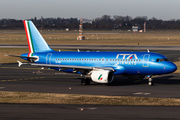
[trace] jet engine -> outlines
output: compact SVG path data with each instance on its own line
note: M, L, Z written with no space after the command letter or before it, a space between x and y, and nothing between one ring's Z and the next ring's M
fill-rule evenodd
M90 73L90 78L91 78L93 82L102 83L111 83L113 81L114 77L113 72L109 70L105 70L101 69L103 70L97 69L99 70L92 70Z

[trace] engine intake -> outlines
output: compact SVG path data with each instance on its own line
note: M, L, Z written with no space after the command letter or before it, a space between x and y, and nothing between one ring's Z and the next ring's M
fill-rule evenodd
M111 83L113 81L114 77L113 72L109 70L93 70L92 69L91 74L90 76L93 82L102 83Z

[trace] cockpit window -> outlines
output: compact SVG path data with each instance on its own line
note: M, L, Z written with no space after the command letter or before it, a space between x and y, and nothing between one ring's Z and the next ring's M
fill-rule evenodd
M159 58L155 60L157 61L155 62L159 62Z
M155 60L157 61L155 62L157 62L170 61L166 58L159 58Z
M164 58L164 61L170 61L166 58Z
M161 58L160 61L161 62L165 60Z

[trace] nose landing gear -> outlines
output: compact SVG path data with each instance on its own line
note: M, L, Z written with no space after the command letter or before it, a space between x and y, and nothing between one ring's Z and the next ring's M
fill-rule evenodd
M154 82L153 84L153 79L152 78L148 78L148 84L149 86L153 86Z
M152 77L152 75L147 75L143 78L146 79L148 79L148 84L149 86L153 86L154 84Z

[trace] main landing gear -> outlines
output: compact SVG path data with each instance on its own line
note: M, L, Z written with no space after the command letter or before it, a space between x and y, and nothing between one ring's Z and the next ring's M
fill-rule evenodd
M89 85L90 83L90 79L86 78L85 78L81 80L81 85Z

